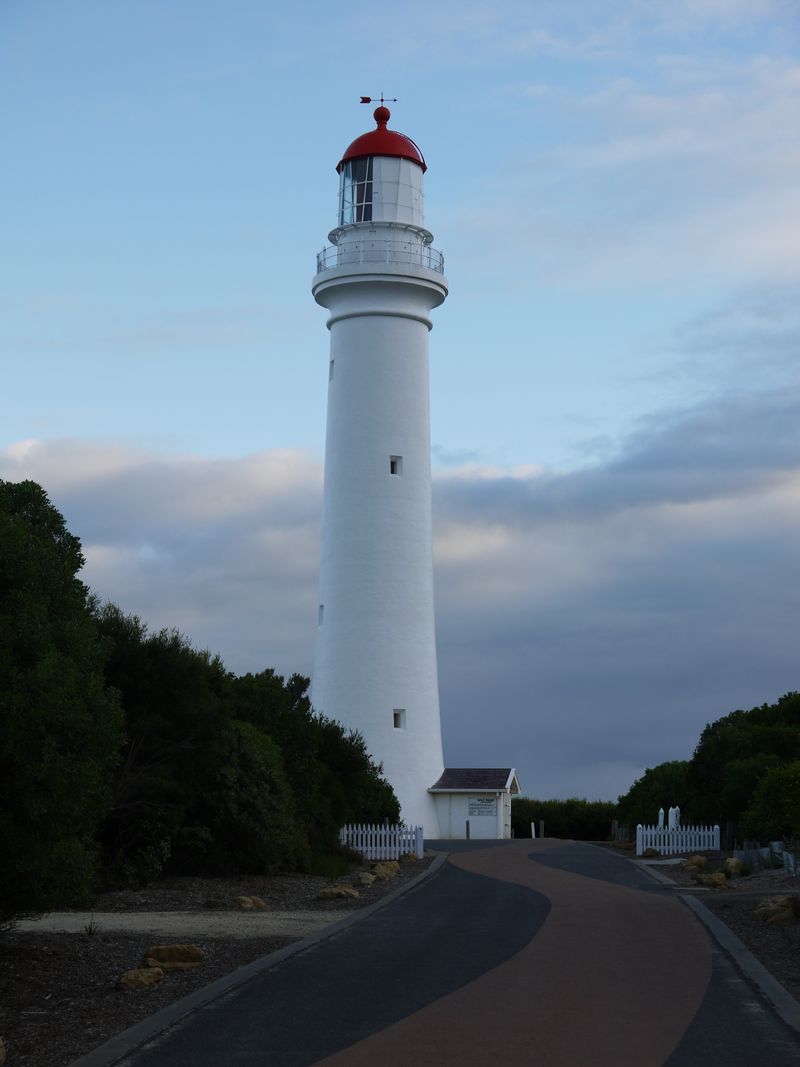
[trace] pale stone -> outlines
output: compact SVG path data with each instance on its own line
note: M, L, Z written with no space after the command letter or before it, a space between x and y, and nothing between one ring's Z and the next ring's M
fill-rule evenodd
M252 898L249 896L240 896L235 898L234 899L234 903L244 910L254 910L254 906L252 902Z
M118 980L119 987L125 989L139 989L151 987L162 980L164 973L160 967L148 967L146 968L133 969L123 973Z
M793 894L774 897L763 901L755 908L754 913L756 917L763 921L779 924L792 921L800 915L800 897Z
M775 910L772 914L767 917L766 921L771 924L779 924L788 923L794 921L795 916L792 910L788 908L781 908Z
M164 961L159 961L146 956L142 964L146 968L159 968L166 974L178 972L188 972L196 970L201 966L200 962Z
M707 858L697 854L682 862L683 868L688 871L704 870L707 865Z
M417 857L415 853L402 853L398 861L402 864L414 864L419 862Z
M376 880L376 876L370 872L362 871L357 874L356 878L359 885L366 887L373 885Z
M356 898L360 897L358 891L351 886L345 885L337 885L328 887L319 890L318 899L335 899Z
M399 863L396 861L389 860L376 863L373 867L373 872L377 880L382 881L389 881L396 877L400 869Z
M199 945L181 943L179 944L152 945L144 955L148 958L157 961L157 966L164 962L199 963L204 959L204 951Z
M257 896L251 896L250 900L253 910L260 910L264 911L268 910L268 906L265 901L261 898Z
M744 865L742 860L736 857L728 857L723 864L724 872L730 877L737 877L741 876Z
M727 880L723 872L717 872L708 874L695 873L693 877L696 883L705 886L715 888L727 888Z

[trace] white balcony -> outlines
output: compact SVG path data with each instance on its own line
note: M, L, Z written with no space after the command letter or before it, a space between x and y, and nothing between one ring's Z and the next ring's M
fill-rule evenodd
M444 257L441 252L429 246L413 242L386 240L357 241L348 241L338 245L326 246L317 255L317 273L343 266L372 265L378 264L404 266L427 269L444 275Z

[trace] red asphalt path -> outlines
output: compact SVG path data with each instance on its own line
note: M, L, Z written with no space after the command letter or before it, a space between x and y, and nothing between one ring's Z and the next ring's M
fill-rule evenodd
M529 857L539 851L551 852L568 843L547 839L542 841L518 840L501 847L452 854L447 861L468 871L528 887L549 898L552 907L541 929L527 946L501 965L389 1027L319 1062L327 1067L425 1067L446 1064L481 1067L500 1062L533 1062L552 1067L617 1067L629 1063L641 1067L660 1067L676 1047L701 1005L711 977L711 944L699 922L679 901L662 894L627 888L534 862Z

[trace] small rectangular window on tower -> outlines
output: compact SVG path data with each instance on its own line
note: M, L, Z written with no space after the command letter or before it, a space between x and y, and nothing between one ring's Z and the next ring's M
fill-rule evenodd
M405 718L406 714L405 709L393 709L393 725L395 729L405 729Z
M324 616L324 605L320 603L318 611L318 625L322 625Z
M335 362L332 358L329 363L329 381L332 381L334 377L334 362Z
M402 457L400 456L394 455L389 457L389 464L390 474L398 476L402 475Z

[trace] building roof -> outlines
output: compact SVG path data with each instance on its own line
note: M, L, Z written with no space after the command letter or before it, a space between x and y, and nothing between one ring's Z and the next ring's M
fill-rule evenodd
M362 135L352 142L335 168L339 173L345 162L371 156L385 156L406 158L419 165L424 172L427 168L421 151L412 139L401 133L387 128L390 112L388 108L380 105L374 112L377 128Z
M471 792L502 791L509 790L513 793L520 793L520 788L514 768L445 768L437 782L429 788L429 792Z

